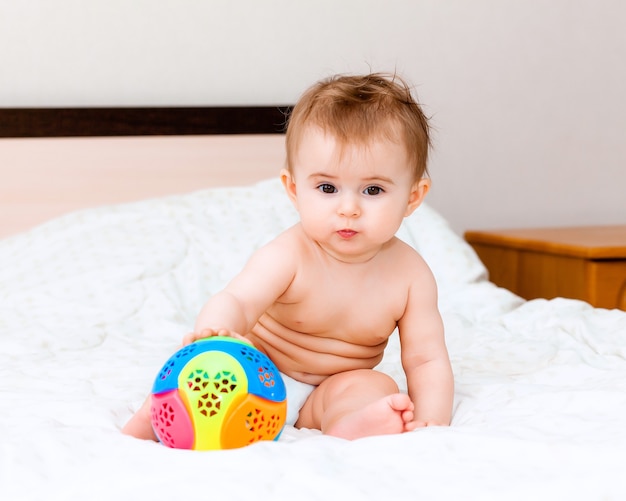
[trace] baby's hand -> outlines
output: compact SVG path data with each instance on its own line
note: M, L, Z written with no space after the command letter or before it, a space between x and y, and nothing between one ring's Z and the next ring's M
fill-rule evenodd
M198 340L203 339L210 337L215 337L219 336L230 337L240 340L252 345L252 344L248 339L241 335L235 332L222 328L220 329L206 328L198 332L192 332L184 336L183 341L183 346L190 344Z
M432 421L415 420L407 423L406 428L407 431L413 431L417 429L436 426L449 426L448 424Z

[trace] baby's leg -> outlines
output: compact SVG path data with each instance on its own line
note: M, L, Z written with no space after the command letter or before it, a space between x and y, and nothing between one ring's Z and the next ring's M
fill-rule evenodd
M374 370L364 369L335 374L323 381L310 396L300 412L296 427L317 428L326 434L348 439L354 439L367 436L402 433L411 429L409 424L413 419L413 405L408 395L399 392L397 385L389 376Z
M158 440L153 430L151 423L151 413L150 415L151 400L149 396L144 402L141 407L131 418L122 429L122 433L138 438L148 440Z

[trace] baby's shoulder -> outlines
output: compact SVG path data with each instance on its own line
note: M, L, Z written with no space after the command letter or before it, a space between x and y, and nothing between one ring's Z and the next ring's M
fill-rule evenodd
M306 247L307 242L308 240L299 222L276 236L270 243L271 246L286 248L290 250Z
M422 256L416 249L400 239L394 236L387 249L385 259L396 266L402 268L407 271L407 273L413 272L418 273L430 272L430 269Z
M293 260L302 255L302 251L306 248L306 242L303 236L303 232L298 225L294 225L279 234L257 250L257 254L265 254L280 259Z
M393 238L389 243L388 247L387 247L389 255L395 258L400 258L421 263L425 262L424 260L418 251L413 247L404 241L397 237L393 237Z

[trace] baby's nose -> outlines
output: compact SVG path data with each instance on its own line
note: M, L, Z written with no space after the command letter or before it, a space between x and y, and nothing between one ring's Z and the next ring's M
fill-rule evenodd
M350 195L345 195L341 198L338 211L341 216L348 217L356 217L360 215L360 206L354 195L348 194Z

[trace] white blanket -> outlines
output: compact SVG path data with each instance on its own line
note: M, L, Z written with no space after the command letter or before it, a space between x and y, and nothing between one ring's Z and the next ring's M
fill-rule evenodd
M426 205L404 223L398 235L418 249L430 264L438 280L441 306L456 383L455 412L451 428L428 428L408 434L368 438L351 442L322 436L318 431L286 429L278 442L263 442L238 450L201 452L176 450L123 436L119 430L146 397L158 369L176 348L183 334L191 329L201 304L239 270L250 253L297 219L277 180L252 186L214 190L74 213L0 243L0 500L197 499L336 499L487 500L626 499L626 312L594 309L581 302L561 299L525 301L487 282L485 270L471 249ZM394 337L380 366L405 386Z

